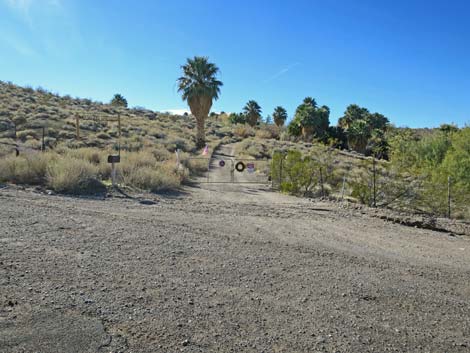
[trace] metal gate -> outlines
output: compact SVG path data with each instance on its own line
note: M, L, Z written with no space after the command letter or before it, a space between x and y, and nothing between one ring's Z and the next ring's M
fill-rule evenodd
M245 184L270 184L270 177L271 159L242 158L218 155L211 158L202 158L194 157L188 159L188 166L192 173L192 179L197 182L204 183L222 183Z

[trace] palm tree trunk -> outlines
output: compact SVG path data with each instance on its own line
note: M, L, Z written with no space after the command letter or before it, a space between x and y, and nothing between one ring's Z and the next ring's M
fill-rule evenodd
M196 115L196 124L197 128L196 137L196 146L199 150L205 146L205 121L204 117L199 116L198 118Z
M199 149L205 147L205 120L208 116L210 109L212 105L212 98L203 96L201 97L196 97L188 101L192 113L196 119L196 126L197 130L196 135L196 147Z
M302 135L304 140L307 141L311 139L313 135L313 127L309 126L303 126L302 129Z

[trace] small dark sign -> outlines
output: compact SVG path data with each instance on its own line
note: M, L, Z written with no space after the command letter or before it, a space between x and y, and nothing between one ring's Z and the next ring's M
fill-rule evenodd
M226 166L225 165L225 161L224 160L220 160L219 162L219 166L222 167Z
M108 158L108 163L120 163L120 156L118 155L109 155Z

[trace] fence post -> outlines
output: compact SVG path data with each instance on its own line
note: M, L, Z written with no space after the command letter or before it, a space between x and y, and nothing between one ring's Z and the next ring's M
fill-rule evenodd
M234 183L235 182L235 178L234 175L235 169L234 165L235 165L233 158L230 159L231 163L230 169L231 177L231 183Z
M279 179L279 188L281 192L282 190L282 186L283 176L282 178L283 166L284 155L281 151L280 156L280 162Z
M179 149L178 148L175 150L176 160L176 166L179 170L180 164Z
M343 175L343 180L341 194L341 201L345 200L344 199L345 186L346 180L346 174Z
M208 159L207 172L207 183L209 183L210 179L209 179L210 177L210 173L209 175L210 170L210 166L211 158Z
M42 127L42 149L41 147L42 152L45 152L46 149L45 144L45 127Z
M120 157L121 147L121 120L120 113L118 113L118 153Z
M319 170L320 172L320 181L321 187L322 197L325 197L324 186L323 177L322 168L321 166Z
M447 195L447 206L448 210L447 215L450 220L451 216L451 178L452 177L448 176Z
M76 139L79 140L80 138L80 119L78 113L76 116Z
M376 163L375 154L373 157L373 207L376 207Z

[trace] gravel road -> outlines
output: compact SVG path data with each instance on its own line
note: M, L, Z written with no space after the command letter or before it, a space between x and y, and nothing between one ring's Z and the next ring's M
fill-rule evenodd
M0 352L428 352L470 352L470 238L397 225L355 210L343 209L332 203L311 201L272 193L263 186L201 184L167 196L142 195L155 204L140 204L140 198L111 197L104 200L51 196L9 187L0 190Z

